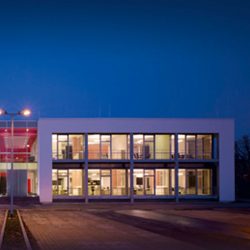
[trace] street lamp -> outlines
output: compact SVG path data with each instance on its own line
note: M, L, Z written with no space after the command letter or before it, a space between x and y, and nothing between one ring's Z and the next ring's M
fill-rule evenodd
M10 187L10 197L11 195L10 204L10 212L11 218L13 215L13 209L14 193L13 176L13 172L14 154L14 117L19 115L27 117L31 115L31 110L27 108L15 113L11 112L7 112L6 110L0 108L0 115L9 115L11 119L11 170Z

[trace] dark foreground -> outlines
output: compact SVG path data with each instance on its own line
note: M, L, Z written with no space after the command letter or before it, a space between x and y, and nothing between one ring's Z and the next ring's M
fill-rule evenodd
M20 208L21 215L28 231L33 249L108 249L112 250L127 249L150 249L154 250L159 249L250 249L250 204L192 203L146 203L124 204L114 203L86 204L56 204L48 206L42 206L38 205L31 207Z

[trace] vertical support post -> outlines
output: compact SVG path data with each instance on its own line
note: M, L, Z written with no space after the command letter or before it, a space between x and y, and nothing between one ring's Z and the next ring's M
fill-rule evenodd
M179 180L178 176L179 168L179 162L178 151L179 153L178 144L178 135L179 134L175 133L175 152L174 156L175 162L175 194L176 202L179 202Z
M134 163L134 159L133 155L134 155L133 145L134 145L133 139L133 135L134 134L130 133L130 178L129 176L130 180L130 202L133 203L134 201L134 190L133 175Z
M88 203L88 135L86 132L84 135L85 146L84 159L84 189L85 203Z
M11 181L10 185L11 193L10 191L11 196L10 207L10 213L11 217L13 216L13 212L14 208L13 210L14 198L14 179L13 181L14 173L13 165L14 159L14 115L11 115L11 179L10 177Z

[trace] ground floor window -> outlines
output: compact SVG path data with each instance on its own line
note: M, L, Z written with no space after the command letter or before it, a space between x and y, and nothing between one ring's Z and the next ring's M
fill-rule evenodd
M88 172L88 194L91 196L107 196L111 195L118 196L127 195L127 170L123 169L89 169Z
M157 169L155 170L156 176L156 195L174 195L175 181L175 173L173 169Z
M29 196L33 196L37 195L38 180L37 173L37 163L14 163L13 166L13 180L12 184L13 192L14 196L21 197ZM0 196L9 196L10 194L11 186L11 164L9 163L0 163Z
M83 194L83 171L78 169L70 169L64 170L54 169L52 172L52 187L53 195L60 196L82 196Z
M133 169L133 184L132 191L135 196L174 196L176 191L175 188L175 169L171 168L150 168L137 168ZM94 169L88 169L88 196L99 196L103 197L108 196L126 196L130 195L130 169L124 168L117 169L107 168L98 168ZM178 191L179 195L212 195L213 186L212 173L212 169L208 169L180 168L178 171ZM82 196L84 192L84 169L54 169L52 173L52 185L53 195L58 196ZM28 189L29 193L33 193L33 183L36 177L35 173L31 172L28 172ZM4 173L0 178L0 189L3 195L5 191L1 186L1 182L4 183Z
M174 195L174 183L175 185L174 170L172 169L134 169L134 174L133 178L134 186L134 194L137 195L141 196L146 195Z
M179 169L178 177L179 179L179 194L182 195L211 195L212 193L212 173L211 169Z

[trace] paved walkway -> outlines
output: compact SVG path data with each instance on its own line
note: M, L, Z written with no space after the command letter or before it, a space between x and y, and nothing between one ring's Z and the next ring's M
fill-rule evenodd
M85 211L74 211L53 210L35 209L22 209L21 212L22 217L25 223L36 240L38 246L42 249L81 249L102 250L106 249L113 250L137 250L141 249L145 250L168 249L202 249L192 244L174 239L170 237L163 236L138 228L122 223L103 218L100 215L96 216Z

